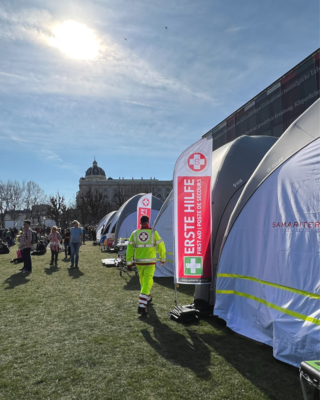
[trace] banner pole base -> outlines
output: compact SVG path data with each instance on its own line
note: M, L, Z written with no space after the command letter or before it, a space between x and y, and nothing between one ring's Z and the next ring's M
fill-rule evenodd
M174 303L176 307L177 305L177 287L179 287L179 285L178 284L174 284L175 288Z

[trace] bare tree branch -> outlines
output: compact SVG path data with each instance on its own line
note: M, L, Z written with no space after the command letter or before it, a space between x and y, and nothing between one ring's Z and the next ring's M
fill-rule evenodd
M19 215L19 211L20 211L24 204L25 198L25 193L26 185L24 180L21 184L18 180L12 181L9 180L7 183L7 205L8 211L11 217L14 221L16 221Z
M49 204L47 207L47 217L55 221L56 225L60 226L61 221L65 220L66 219L67 207L65 203L65 199L59 192L54 196L50 196L49 199Z

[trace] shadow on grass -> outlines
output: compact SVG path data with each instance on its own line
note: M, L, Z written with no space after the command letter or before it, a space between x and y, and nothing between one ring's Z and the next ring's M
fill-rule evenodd
M164 358L173 364L192 370L199 378L206 380L211 379L211 373L208 368L210 364L211 356L211 352L209 348L192 329L186 328L190 341L183 335L175 331L168 326L160 321L152 305L148 306L149 315L141 317L140 320L153 327L154 339L146 328L140 331L148 344Z
M270 399L275 400L280 398L289 400L302 398L302 393L300 387L298 369L290 365L280 362L273 357L272 347L254 341L238 334L226 327L225 321L215 317L206 319L208 324L212 326L214 332L220 334L196 334L199 339L221 356L241 374L255 386L266 394ZM284 395L283 387L287 388Z
M174 281L173 277L166 277L156 278L155 276L154 281L155 283L170 289L174 290L175 288ZM178 292L188 295L193 296L195 288L194 285L179 285L177 289Z
M72 279L77 279L84 275L83 271L82 273L78 268L74 268L70 269L69 267L68 272L70 277L72 277Z
M9 289L13 289L18 286L28 283L29 281L30 280L26 278L30 275L26 275L21 273L17 273L12 275L4 281L4 284L6 284L9 286L5 287L5 290Z
M126 282L126 283L123 287L124 291L125 290L133 291L140 290L139 276L133 275L129 273L127 273L122 275L122 280L123 278Z
M47 268L44 268L44 272L48 275L52 275L54 272L58 272L59 270L60 269L56 266L51 266Z

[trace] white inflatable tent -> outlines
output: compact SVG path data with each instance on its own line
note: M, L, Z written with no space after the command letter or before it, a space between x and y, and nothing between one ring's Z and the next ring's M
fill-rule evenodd
M219 261L214 314L225 320L228 327L240 334L273 347L273 353L275 358L298 367L303 360L320 360L320 198L320 135L319 130L320 100L318 100L301 115L288 129L264 157L244 189L231 216L226 232Z
M116 211L112 211L103 217L100 221L96 229L96 240L99 241L100 241L102 234L101 236L102 229L104 232L104 230L112 216Z
M209 305L214 305L215 297L215 288L218 259L223 238L230 216L245 185L263 157L276 142L278 138L267 136L242 136L213 151L212 156L212 263L212 285L195 285L195 291L194 300L196 308L202 308Z
M138 201L144 194L138 194L132 197L125 202L119 209L115 214L111 224L109 228L108 233L114 233L114 243L116 244L120 239L128 240L131 234L134 230L138 229L137 224L137 205ZM152 200L151 219L150 223L151 227L156 218L163 203L163 202L154 196L152 196Z
M163 240L165 244L166 250L166 262L163 268L158 260L157 262L154 277L174 277L174 263L173 248L174 244L173 237L173 190L171 192L163 204L155 221L154 225L154 229L156 229Z

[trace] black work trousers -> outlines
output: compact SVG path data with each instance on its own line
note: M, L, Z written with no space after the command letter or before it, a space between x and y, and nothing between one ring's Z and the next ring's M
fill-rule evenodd
M32 272L32 266L31 257L30 252L31 254L31 248L24 248L26 249L22 249L21 251L24 264L24 269L28 271Z

